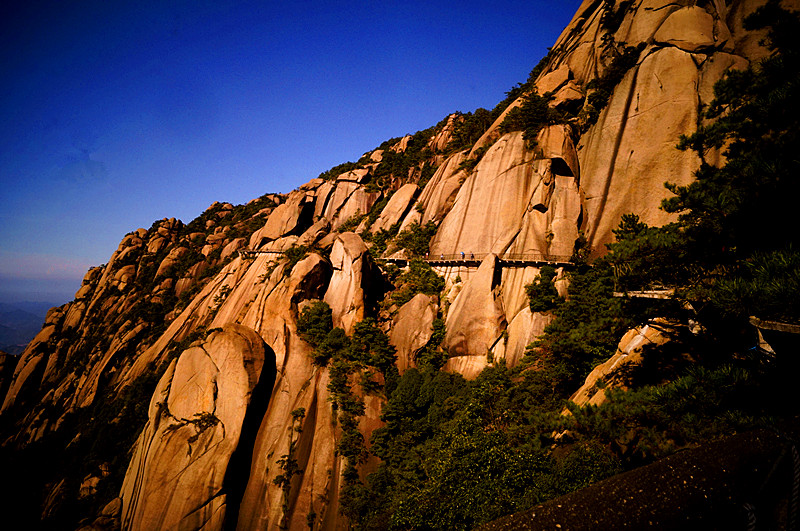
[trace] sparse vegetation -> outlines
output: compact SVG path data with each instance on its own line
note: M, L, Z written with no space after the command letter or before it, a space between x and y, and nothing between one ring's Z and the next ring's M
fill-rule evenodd
M556 308L560 300L556 289L553 283L556 273L555 269L551 266L547 265L541 268L539 275L535 278L533 282L525 286L526 292L529 299L529 306L532 312L545 312Z
M505 133L513 131L523 131L523 137L526 141L528 147L532 148L536 145L537 135L546 126L565 122L565 117L556 109L548 105L552 99L552 94L539 95L535 88L524 96L522 105L511 110L500 125L500 132Z
M411 260L407 271L405 271L398 276L397 282L400 287L391 295L391 300L399 307L409 301L415 294L422 293L429 295L439 295L444 288L445 284L444 279L437 274L427 263L421 260Z
M428 253L430 249L430 243L437 230L437 226L434 222L430 221L423 225L415 222L409 225L409 227L400 232L395 239L395 243L398 247L407 251L411 257L425 257Z
M609 65L600 77L593 80L586 85L589 92L587 104L581 112L580 120L582 129L586 129L597 122L601 111L605 108L616 86L620 83L627 72L637 65L641 53L645 46L645 42L635 46L627 46L623 43L618 43L621 50L617 52Z

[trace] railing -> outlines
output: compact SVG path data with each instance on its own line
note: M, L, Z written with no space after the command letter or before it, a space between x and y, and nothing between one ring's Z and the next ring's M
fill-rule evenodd
M566 264L570 263L571 256L559 255L549 255L541 253L508 253L497 256L500 262L513 263L553 263ZM454 262L481 262L492 253L468 253L449 254L430 254L421 259L429 263ZM394 259L389 258L388 261L405 262L409 260L404 258Z
M237 252L244 258L255 258L256 255L260 254L264 254L283 255L285 251L265 250L257 250L245 249L241 249Z
M507 253L497 256L500 262L508 264L539 264L543 263L554 264L571 264L571 257L564 255L551 255L540 253ZM455 254L430 254L421 259L426 262L434 264L439 263L479 263L492 253L459 253ZM252 250L240 249L239 254L246 258L253 258L259 254L265 254L282 255L285 251L265 250ZM411 259L405 258L387 258L387 262L400 263L406 263Z

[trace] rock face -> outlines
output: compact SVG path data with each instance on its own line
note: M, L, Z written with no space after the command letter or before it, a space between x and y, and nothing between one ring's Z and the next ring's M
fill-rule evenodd
M407 369L416 366L416 356L429 342L433 333L433 323L437 316L439 310L437 301L434 297L420 293L400 308L393 322L393 326L389 336L390 341L397 351L397 367L401 374Z
M231 467L242 465L231 460L240 442L246 415L264 406L250 403L253 396L263 400L267 394L257 389L271 390L275 379L274 354L254 330L238 325L229 325L218 331L211 332L206 340L185 350L172 364L159 382L150 404L149 419L137 442L122 490L122 527L126 529L220 529L225 518L229 493L224 479L236 473ZM250 448L241 449L243 459Z
M84 483L85 499L96 497L102 476L114 478L120 501L85 517L120 523L123 529L242 529L305 528L309 515L316 515L315 529L341 529L348 526L341 507L345 462L337 448L343 436L332 403L330 368L312 364L313 348L298 334L298 312L315 300L330 306L334 325L351 335L360 320L374 318L396 350L399 372L415 366L417 354L431 345L435 319L443 319L447 329L442 345L449 358L444 368L471 378L499 359L514 367L553 316L530 312L524 287L538 276L542 260L567 261L583 235L596 256L602 253L622 215L633 212L650 225L672 220L658 206L667 195L663 182L688 183L699 163L694 154L675 150L680 135L696 129L699 105L713 98L713 85L728 67L743 67L764 53L759 36L743 30L743 18L764 2L760 0L698 2L655 0L605 2L586 0L558 39L536 83L570 119L541 129L532 143L520 131L502 132L501 121L524 101L514 101L472 146L457 150L447 148L459 119L455 114L420 137L410 135L370 153L337 175L313 179L287 195L269 194L240 206L217 202L189 225L169 218L125 235L106 265L89 270L73 301L49 312L42 329L14 364L0 357L3 427L0 444L13 450L50 439L76 415L110 419L133 453L123 481L107 466L118 454L102 454L98 470L83 470L78 478L47 477L41 516L51 515L72 486ZM400 250L386 234L430 223L437 227L430 245L430 255L476 255L474 260L434 267L446 283L442 294L414 294L401 308L389 294L398 271L380 260ZM662 341L652 326L625 336L617 356L598 369L572 399L579 403L599 403L595 382L614 379L620 366L636 361L640 341ZM621 75L603 108L589 108L590 82L608 75L625 47L639 47L635 64ZM380 424L385 389L367 394L352 377L351 387L365 406L357 424L365 442ZM132 392L146 388L149 415L123 426ZM291 452L300 470L285 491L278 487L281 459ZM387 160L415 149L413 162L396 175L387 169ZM373 458L358 466L362 479L376 464ZM306 412L299 433L292 412L301 408ZM563 297L565 282L561 269L556 285ZM516 257L540 262L510 263Z
M591 405L598 406L606 401L607 397L605 391L605 387L625 389L630 372L642 363L644 350L649 346L656 346L666 343L670 338L670 327L668 323L660 322L645 325L631 330L622 338L614 356L605 362L595 367L587 377L584 384L569 399L578 406Z
M455 299L448 313L446 323L447 333L445 339L445 349L454 356L485 356L488 351L499 337L501 332L505 327L503 308L496 291L499 265L496 256L492 255L482 263L476 276L470 279Z

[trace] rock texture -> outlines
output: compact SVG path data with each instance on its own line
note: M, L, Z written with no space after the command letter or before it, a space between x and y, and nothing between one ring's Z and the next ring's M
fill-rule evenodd
M616 353L605 362L595 367L587 377L584 383L569 399L579 406L590 405L599 406L607 400L605 388L615 388L626 389L632 370L642 364L644 351L647 347L661 345L670 340L671 325L664 322L656 322L629 330L621 340Z
M513 367L552 317L530 312L524 288L539 273L541 264L506 264L512 256L569 257L582 234L595 255L602 254L623 214L631 212L653 225L673 219L657 207L668 193L662 183L688 184L699 163L694 154L674 149L680 135L698 126L698 106L713 98L713 85L728 67L743 67L764 54L759 35L744 31L742 20L764 0L584 2L557 40L536 82L539 93L552 92L552 105L575 118L543 128L532 143L519 131L501 133L501 122L523 99L512 102L474 145L458 150L448 148L459 118L454 114L420 137L408 135L371 152L339 174L314 179L288 194L269 194L240 206L216 202L190 224L167 218L125 235L105 265L89 269L73 301L49 312L42 329L14 364L0 357L3 425L0 441L4 448L23 449L35 441L48 442L77 414L121 420L129 413L125 404L134 390L147 389L148 417L130 426L114 425L133 453L115 506L106 499L86 521L129 529L242 529L305 528L308 514L316 514L316 529L343 529L348 525L340 506L344 463L336 448L343 435L331 405L329 369L312 364L312 347L297 334L298 311L314 300L329 304L335 324L350 334L361 319L374 317L395 346L399 371L414 367L417 354L431 343L434 319L443 318L447 331L442 346L450 357L444 368L471 378L501 359ZM437 226L430 255L477 255L473 264L438 264L434 270L446 280L443 294L417 295L400 308L388 297L396 270L381 261L382 243L389 244L384 258L400 249L379 239L393 228L403 230L430 222ZM573 398L577 403L599 403L604 397L594 389L599 379L616 382L621 367L634 366L642 342L664 340L652 325L625 337L616 356L598 368ZM56 517L60 499L96 498L101 478L114 477L108 462L75 478L48 477L40 509L42 517ZM641 47L635 65L623 74L593 123L586 121L591 81L604 77L625 46ZM385 393L366 394L351 382L366 408L358 423L365 442L379 425ZM300 470L286 494L276 486L280 460L292 446ZM414 150L414 165L387 176L385 161ZM302 430L289 442L293 411L305 408ZM616 28L602 21L605 12L621 9ZM372 458L358 468L362 477L377 464ZM566 281L561 270L555 286L564 297Z
M218 331L211 332L206 340L185 350L171 366L159 382L150 404L149 419L137 442L121 493L123 503L121 521L124 529L220 529L224 521L229 493L224 479L233 472L231 458L239 444L246 414L259 406L250 404L259 386L270 390L275 379L274 354L254 330L238 325L229 325Z
M435 297L419 293L399 309L393 321L393 326L389 336L390 342L395 348L397 352L397 367L401 374L407 369L416 366L416 356L429 342L433 333L433 323L437 316L439 308Z

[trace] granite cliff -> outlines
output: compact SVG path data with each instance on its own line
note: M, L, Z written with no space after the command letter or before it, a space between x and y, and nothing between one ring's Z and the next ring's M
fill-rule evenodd
M366 319L388 338L399 374L419 364L423 353L439 352L446 370L474 379L484 368L503 360L512 368L553 317L530 309L525 287L540 274L543 262L566 263L577 249L601 256L623 214L634 212L646 223L659 226L673 219L658 207L668 193L662 183L687 184L701 163L695 152L674 149L680 135L693 131L702 122L697 108L713 99L712 87L727 68L740 68L765 55L760 33L743 30L743 18L765 2L758 0L613 1L585 0L530 80L497 106L471 143L460 140L466 125L479 114L453 114L432 128L383 143L356 162L339 166L287 194L268 194L243 205L216 203L190 224L167 218L125 236L106 264L89 270L72 303L50 310L42 329L17 361L1 358L2 445L7 453L26 451L51 469L29 486L37 496L7 495L25 516L35 515L49 522L82 520L82 529L254 529L291 528L338 529L348 527L341 497L353 464L341 445L350 436L330 365L315 363L315 349L297 322L304 310L322 301L330 308L332 324L351 336ZM381 415L391 383L391 371L366 362L345 374L352 398L362 405L355 421L366 451L355 467L362 481L378 464L368 453L371 433L383 425ZM514 125L515 110L530 105L533 90L558 114L532 131ZM413 287L411 277L399 270L414 256L432 258L431 268L443 281L438 292ZM430 238L423 252L403 240L422 234ZM593 400L589 384L577 394L583 403ZM78 462L59 464L57 451ZM620 352L632 349L631 331ZM560 269L554 285L564 294Z

